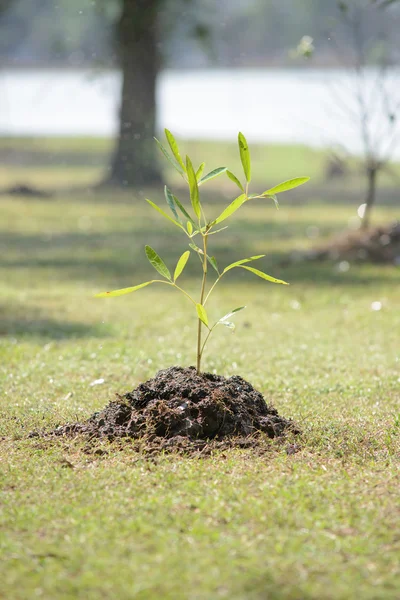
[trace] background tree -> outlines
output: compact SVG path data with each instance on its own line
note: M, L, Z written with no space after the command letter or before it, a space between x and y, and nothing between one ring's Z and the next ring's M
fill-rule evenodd
M91 13L92 22L101 15L103 19L103 27L88 33L83 29L80 43L77 47L85 60L85 37L90 33L94 46L99 35L105 43L108 23L112 23L113 37L113 46L108 48L108 56L100 53L100 62L119 67L122 75L122 85L119 118L119 129L109 171L103 183L107 185L127 186L138 186L154 183L160 179L159 170L154 141L156 118L156 80L161 64L161 55L165 49L165 38L177 24L192 30L197 38L204 37L207 30L198 14L191 8L192 0L106 0L100 0L95 8L89 3L65 0L55 3L51 0L29 0L25 3L18 0L0 0L0 12L3 16L5 37L0 49L5 53L8 47L15 54L15 33L18 32L18 43L23 45L28 33L40 22L46 24L46 31L36 36L36 49L47 49L53 63L67 62L71 46L67 43L86 20L85 10ZM57 30L60 24L65 26L65 17L71 11L75 12L75 23L71 30ZM92 53L98 60L98 52ZM52 25L49 32L49 20ZM54 39L49 46L49 39Z
M364 211L362 213L362 228L369 228L371 221L371 213L376 201L379 174L387 170L398 140L398 119L400 107L400 91L396 91L393 79L393 68L397 62L397 45L394 38L397 34L392 25L391 18L375 4L360 2L351 2L338 1L338 17L330 33L330 37L338 55L342 60L342 64L351 74L350 94L346 86L336 86L331 91L335 106L351 125L356 126L359 132L363 154L363 168L366 178L366 190ZM346 40L346 51L343 53L343 40Z
M146 0L16 0L0 0L0 61L11 66L15 64L70 66L105 66L111 68L119 67L122 74L122 82L118 132L108 171L103 183L121 186L147 185L159 179L157 151L152 139L156 125L156 80L159 70L164 66L182 67L209 66L210 58L198 42L207 38L207 47L212 49L212 61L220 67L290 65L289 49L293 47L293 41L308 33L313 35L318 52L314 64L338 64L338 57L333 49L326 23L337 13L337 0L301 0L268 0L250 0L246 2L230 0ZM353 61L351 31L340 36L341 60L347 68ZM374 7L393 4L392 10L379 12L389 14L396 27L395 18L399 13L394 1L378 0ZM364 11L363 18L367 33L374 29L375 11ZM364 0L364 5L371 5L372 0ZM368 65L372 58L366 56Z
M158 40L158 11L163 0L122 0L122 10L115 27L115 36L118 60L122 73L122 86L119 122L119 133L107 183L126 186L149 184L159 180L159 172L155 156L153 136L155 132L156 108L156 79L160 63Z

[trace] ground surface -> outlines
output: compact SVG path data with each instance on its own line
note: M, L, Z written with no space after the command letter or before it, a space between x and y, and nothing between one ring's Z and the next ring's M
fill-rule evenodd
M237 316L236 334L221 329L210 342L203 368L226 376L239 375L252 383L283 416L294 418L303 429L298 452L272 441L269 455L256 456L248 449L223 451L204 459L139 456L127 443L111 446L103 440L89 450L80 440L42 440L26 438L32 430L87 418L115 397L173 364L193 365L195 349L194 311L184 298L165 288L145 288L135 295L103 300L91 298L95 292L145 281L153 275L142 250L145 243L155 246L172 269L185 243L143 201L144 194L162 202L160 190L96 197L85 194L62 196L53 201L1 197L2 229L0 236L0 478L0 597L18 600L35 598L208 600L215 597L239 600L286 599L397 599L400 582L399 554L400 360L398 334L400 327L399 267L352 265L344 273L336 263L276 266L292 247L308 248L352 222L359 201L354 195L326 206L321 189L310 187L308 205L305 189L287 196L279 212L261 203L246 206L212 248L222 264L257 253L268 253L259 266L293 285L277 286L253 279L251 273L232 273L221 286L208 310L217 317L244 303L249 308ZM58 181L57 168L65 183L86 181L92 175L83 169L43 166L37 183ZM386 222L399 216L388 190L388 204L377 208L375 222ZM194 291L198 263L193 256L181 281ZM26 171L9 168L3 172L4 185L19 180ZM287 176L307 173L293 159ZM210 212L220 210L219 202L210 196ZM269 173L267 185L283 178ZM227 191L215 191L215 199Z

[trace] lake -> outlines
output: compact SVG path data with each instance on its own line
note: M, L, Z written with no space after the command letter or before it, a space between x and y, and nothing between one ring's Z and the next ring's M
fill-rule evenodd
M263 70L236 69L231 70L164 71L159 75L157 87L158 128L167 127L181 138L225 139L233 140L241 129L252 142L300 143L315 146L342 145L351 151L359 152L362 147L359 132L359 119L351 116L352 110L359 114L355 98L357 80L340 70L267 69ZM42 69L44 70L0 70L0 135L37 136L112 136L116 132L121 75L117 72ZM381 83L374 72L370 70L362 84L368 92L368 100L376 114L373 128L383 151L386 138L379 133L387 124L381 117L380 100ZM400 75L397 71L387 83L388 97L399 99Z

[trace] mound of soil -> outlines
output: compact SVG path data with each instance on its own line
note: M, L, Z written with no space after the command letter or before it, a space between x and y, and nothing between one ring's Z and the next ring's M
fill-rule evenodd
M304 253L294 253L290 262L296 262L300 260L315 260L320 261L327 260L357 262L367 262L382 263L400 265L400 223L396 222L386 226L381 226L365 230L361 230L346 232L335 238L327 244Z
M0 193L4 195L8 195L25 197L40 198L52 198L52 193L48 191L41 190L28 185L22 184L17 185L13 186L2 191Z
M144 448L199 450L212 441L218 445L239 446L243 447L256 445L258 440L280 436L287 431L298 432L292 421L280 417L277 411L267 405L262 395L240 376L226 377L205 373L199 375L194 367L172 367L168 369L159 371L153 379L141 384L135 389L111 402L100 412L96 412L84 423L67 424L58 428L53 433L57 435L72 435L85 434L95 438L105 438L111 441L120 438L130 438L143 441Z

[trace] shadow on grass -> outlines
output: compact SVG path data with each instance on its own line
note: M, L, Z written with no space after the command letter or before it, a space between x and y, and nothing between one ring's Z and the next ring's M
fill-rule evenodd
M0 233L0 268L16 272L28 269L30 277L46 279L52 284L58 281L76 280L90 282L100 290L131 285L154 278L155 273L145 257L143 246L147 243L156 249L172 271L177 260L186 247L182 240L164 232L155 233L149 221L140 224L141 228L135 231L83 232L55 234L50 238L37 234L24 235L5 231ZM240 258L266 252L267 256L253 265L258 268L292 283L311 283L315 285L361 286L394 281L394 267L379 267L368 265L352 265L348 273L340 273L334 263L304 262L284 267L280 264L287 255L287 251L279 250L267 251L273 239L280 239L283 225L271 222L260 224L243 223L239 231L229 230L227 235L214 243L214 250L221 268ZM232 269L226 277L226 281L246 284L253 276L241 269ZM199 263L194 251L185 271L186 277L198 279L199 274ZM294 248L299 235L299 226L289 224L285 231L288 238L293 238ZM79 335L79 325L64 324L64 335ZM42 322L41 331L49 331L53 328L46 318L38 317ZM21 330L25 329L25 315L23 315ZM263 249L263 236L268 242ZM31 319L27 318L28 327ZM260 285L266 284L260 280Z
M7 308L0 305L0 338L18 336L19 338L24 337L37 337L54 340L58 340L80 338L101 338L108 337L108 332L104 330L104 326L89 325L84 323L73 321L63 321L54 319L46 318L40 309L19 307Z

